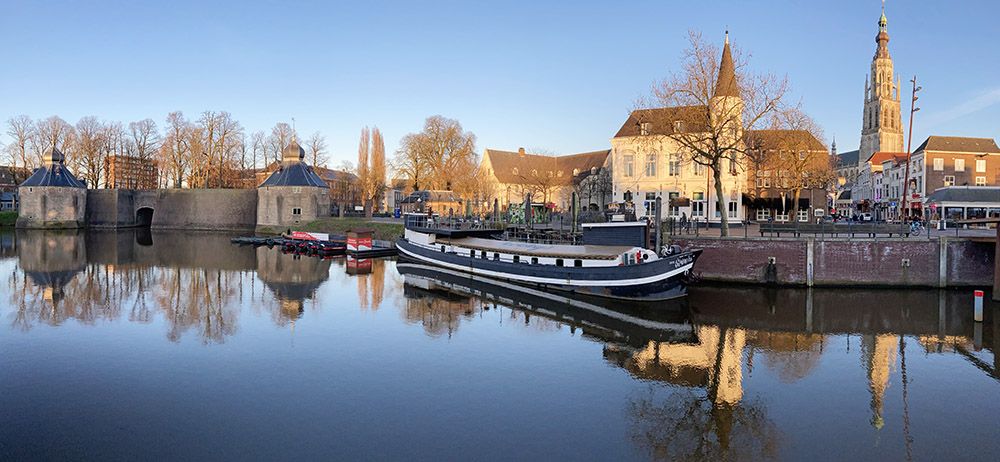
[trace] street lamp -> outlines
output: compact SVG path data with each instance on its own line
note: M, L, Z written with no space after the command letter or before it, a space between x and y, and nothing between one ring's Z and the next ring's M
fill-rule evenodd
M921 108L914 106L918 99L917 92L923 89L916 85L916 76L911 80L912 86L912 93L910 117L908 132L909 130L907 145L906 165L905 170L905 179L903 187L903 193L901 203L902 210L909 216L909 209L907 205L909 191L908 193L911 157L911 149L913 122L914 114Z

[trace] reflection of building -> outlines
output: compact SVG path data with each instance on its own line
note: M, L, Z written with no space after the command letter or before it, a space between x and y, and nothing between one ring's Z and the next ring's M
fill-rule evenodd
M881 334L879 335L864 335L862 341L862 352L867 373L869 390L871 394L871 408L873 413L871 423L875 428L880 429L884 426L883 412L884 406L884 397L889 385L890 374L897 358L896 352L899 344L899 337L895 335Z
M266 247L258 247L256 251L257 255L257 275L272 292L279 301L280 309L277 321L294 320L300 317L304 311L304 300L313 299L317 288L329 279L331 261L326 259L299 256L294 254L287 254L275 249L270 249Z
M32 232L18 232L17 237L18 262L26 277L43 290L43 299L53 305L53 312L59 311L54 307L63 299L65 286L86 267L87 256L82 233L76 231L64 232L36 231Z
M104 159L105 188L112 189L155 189L158 185L157 169L152 159L144 159L137 156L123 155L110 155Z

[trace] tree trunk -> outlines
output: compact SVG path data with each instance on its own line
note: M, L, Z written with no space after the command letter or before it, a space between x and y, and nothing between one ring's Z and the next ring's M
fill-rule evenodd
M720 162L718 162L712 167L715 184L714 188L717 200L717 210L719 211L721 220L720 225L721 227L720 232L722 237L728 237L728 209L723 192L722 175ZM708 210L706 210L706 220L708 220Z
M798 221L799 204L799 200L801 195L801 188L796 188L793 195L793 209L795 212L795 221ZM809 219L807 214L807 223Z

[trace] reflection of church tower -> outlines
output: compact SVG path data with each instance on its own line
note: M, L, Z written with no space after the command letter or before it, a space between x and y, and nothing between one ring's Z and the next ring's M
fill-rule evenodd
M897 351L898 337L894 335L864 335L862 341L862 351L867 371L871 400L872 417L871 424L877 429L881 429L884 425L883 413L885 392L888 388L892 365L895 364Z
M903 137L900 110L899 79L894 75L893 62L888 49L889 36L887 32L887 21L883 5L883 11L878 23L879 31L876 37L877 48L871 64L870 74L866 78L861 141L859 151L859 164L865 164L873 153L881 151L892 152L903 152Z

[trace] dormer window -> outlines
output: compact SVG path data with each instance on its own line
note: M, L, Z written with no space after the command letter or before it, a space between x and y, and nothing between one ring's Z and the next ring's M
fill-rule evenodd
M646 136L650 134L651 123L649 122L641 122L640 125L640 135L642 136Z
M684 131L684 122L679 120L675 121L674 120L673 131L676 133L680 133Z
M561 177L563 176L563 172L562 170L558 170L556 175L557 177Z
M519 174L518 168L514 167L512 170L512 174L514 175L518 175L518 172Z

